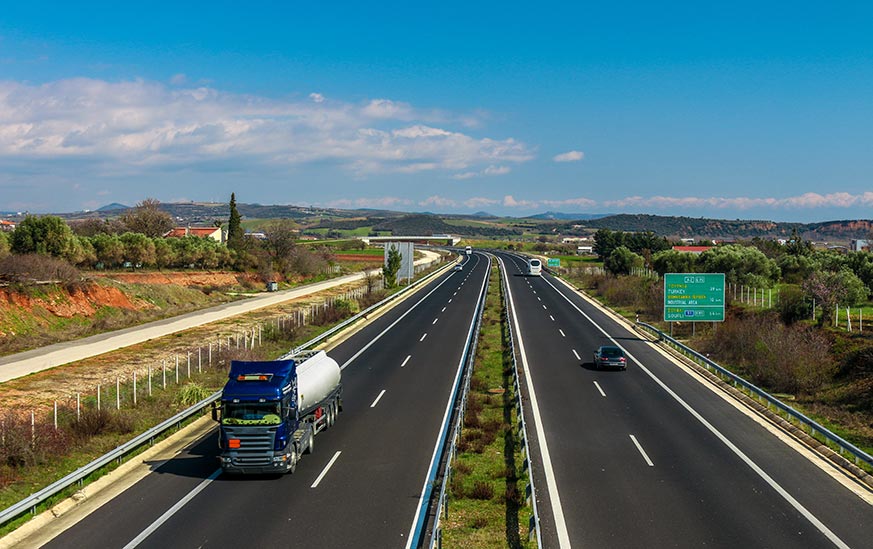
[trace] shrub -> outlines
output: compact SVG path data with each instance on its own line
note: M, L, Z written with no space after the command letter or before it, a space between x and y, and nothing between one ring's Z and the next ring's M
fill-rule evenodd
M180 388L174 399L174 403L178 406L187 408L201 401L211 395L212 391L200 384L195 382L188 382Z
M485 481L475 481L469 495L470 498L480 500L491 500L494 496L494 490L491 484Z

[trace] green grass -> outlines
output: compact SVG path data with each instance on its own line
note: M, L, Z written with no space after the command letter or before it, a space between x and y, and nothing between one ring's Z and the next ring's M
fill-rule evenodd
M489 291L480 334L463 429L458 444L458 453L454 461L448 500L448 517L442 520L443 538L446 547L463 547L469 549L508 547L523 548L536 546L527 541L527 526L532 510L525 504L523 494L528 479L522 469L522 444L517 436L519 423L514 402L514 383L511 376L511 355L508 351L508 327L502 314L499 273L496 265L492 271Z

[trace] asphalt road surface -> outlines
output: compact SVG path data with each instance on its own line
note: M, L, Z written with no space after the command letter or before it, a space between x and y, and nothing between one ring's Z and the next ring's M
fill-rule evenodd
M550 276L524 277L524 260L500 253L506 268L530 380L536 401L527 406L529 429L537 425L534 466L545 547L769 547L773 548L822 547L873 547L873 507L820 468L655 350L651 345ZM598 371L592 363L593 351L603 344L618 344L632 356L626 371Z
M156 467L155 471L46 545L54 548L111 547L265 547L406 547L451 392L459 369L464 342L472 324L476 302L487 274L488 258L478 253L466 259L464 271L449 271L328 353L343 367L344 408L335 426L315 437L315 454L303 456L294 475L271 477L236 477L217 474L216 430L196 443L182 455Z

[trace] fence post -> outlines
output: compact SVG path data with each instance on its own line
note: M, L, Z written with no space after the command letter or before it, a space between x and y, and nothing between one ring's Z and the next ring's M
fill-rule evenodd
M137 403L137 374L135 369L133 372L133 406L136 407Z
M178 355L175 355L175 383L178 384L179 382L179 359Z
M58 428L58 407L57 400L55 400L54 403L54 429L57 430Z
M76 392L76 412L77 422L80 420L81 414L80 393Z
M162 388L166 390L166 368L165 361L162 361Z
M150 365L148 365L148 396L151 397L152 395L152 370Z
M98 411L101 410L101 386L98 382L97 389L97 407Z
M203 372L202 371L202 348L198 346L198 374Z
M187 378L190 379L191 371L191 356L190 351L187 351Z
M116 376L116 398L117 410L120 410L120 376Z
M208 349L208 364L211 368L212 362L212 346L210 341ZM220 345L220 341L219 339L219 343Z
M35 422L35 413L32 409L31 414L31 448L35 448L36 443Z
M262 344L262 326L259 322L258 327L258 345L261 346Z

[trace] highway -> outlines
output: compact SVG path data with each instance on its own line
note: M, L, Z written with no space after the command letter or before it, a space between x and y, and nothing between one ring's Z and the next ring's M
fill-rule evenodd
M524 260L500 253L506 269L523 357L518 360L525 369L526 417L533 441L534 465L545 547L766 547L777 548L818 547L870 547L873 536L873 507L868 502L833 478L841 472L823 470L657 351L653 346L549 275L523 277ZM618 344L632 356L626 371L597 371L591 362L594 349L603 344Z
M343 368L344 406L335 426L315 437L315 454L303 456L294 474L271 478L218 475L215 429L176 458L156 467L154 472L46 544L56 548L107 547L407 547L439 433L459 371L464 342L471 328L477 299L483 288L489 262L487 256L475 254L467 258L463 271L450 271L328 352Z

